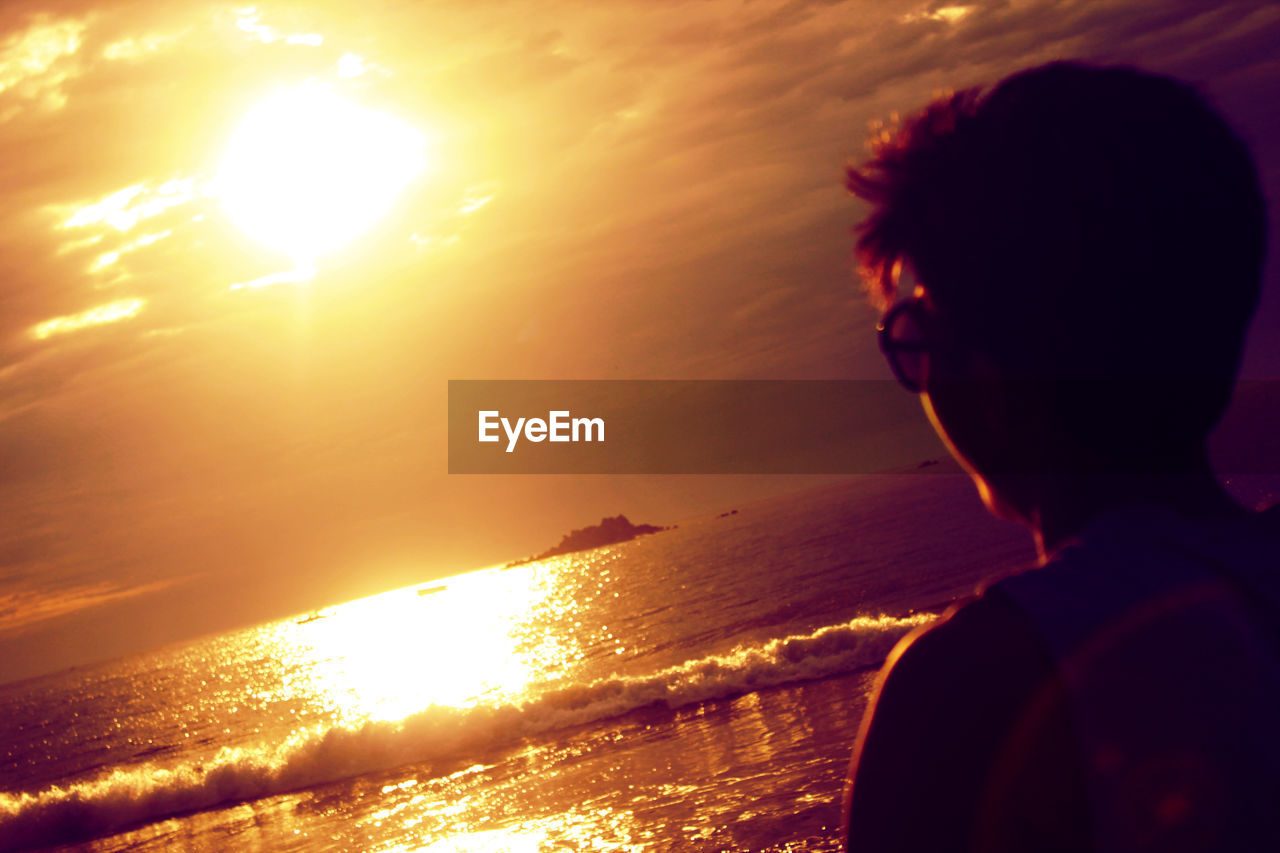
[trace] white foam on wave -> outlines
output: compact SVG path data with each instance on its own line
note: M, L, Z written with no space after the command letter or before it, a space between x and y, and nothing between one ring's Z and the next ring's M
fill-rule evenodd
M206 764L173 767L146 765L121 768L91 780L52 787L38 793L0 794L0 851L53 844L105 835L123 828L174 815L308 787L410 763L458 757L478 749L499 747L536 734L618 716L646 706L680 707L877 665L904 633L935 618L931 613L902 617L860 617L846 623L698 659L644 676L613 676L588 683L553 686L519 704L462 708L433 706L399 721L373 721L358 725L334 725L300 731L281 743L251 748L226 748Z

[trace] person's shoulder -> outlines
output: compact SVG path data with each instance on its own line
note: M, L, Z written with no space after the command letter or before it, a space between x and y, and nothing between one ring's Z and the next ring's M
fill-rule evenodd
M1055 672L1050 657L1018 611L997 592L989 591L956 604L938 622L903 639L891 655L856 744L846 815L850 839L865 850L926 849L942 851L969 849L990 777L1029 706ZM1062 727L1053 730L1055 743L1070 741ZM919 814L930 814L934 820L921 822Z
M882 673L876 712L899 715L902 720L926 725L944 739L960 731L991 730L993 737L1000 725L1056 674L1053 656L1022 611L995 588L954 604L935 624L905 637L892 652Z
M985 673L1009 672L1008 665L1019 659L1038 670L1043 670L1050 660L1036 631L1020 608L995 586L955 603L934 623L909 635L895 647L888 660L887 673L931 677L936 669L942 677L968 681Z

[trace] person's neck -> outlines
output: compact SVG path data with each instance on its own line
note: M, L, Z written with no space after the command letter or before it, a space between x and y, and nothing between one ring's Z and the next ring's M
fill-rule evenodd
M1236 517L1247 512L1227 494L1212 472L1205 450L1200 448L1171 465L1163 466L1160 473L1115 473L1056 477L1046 485L1032 514L1031 525L1040 561L1045 561L1070 540L1078 536L1091 521L1106 512L1133 506L1157 506L1167 508L1187 518Z

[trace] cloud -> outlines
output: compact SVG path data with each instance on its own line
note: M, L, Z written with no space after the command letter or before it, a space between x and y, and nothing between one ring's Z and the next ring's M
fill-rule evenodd
M0 123L11 119L26 105L34 103L47 109L57 109L67 102L63 86L79 70L71 61L80 47L86 25L84 21L68 19L53 20L41 15L21 31L10 34L0 47Z
M166 579L138 586L126 587L109 582L94 583L66 589L52 590L35 587L0 593L0 637L12 636L44 621L101 606L108 603L148 595L172 587L181 582L179 579Z
M160 52L174 49L179 41L190 31L185 29L170 33L152 32L134 36L129 36L107 44L99 51L102 58L111 61L119 61L134 62L150 58Z
M118 322L136 317L145 304L145 300L135 298L99 305L77 314L51 318L38 324L31 329L31 335L39 341L58 335L64 334L99 325Z

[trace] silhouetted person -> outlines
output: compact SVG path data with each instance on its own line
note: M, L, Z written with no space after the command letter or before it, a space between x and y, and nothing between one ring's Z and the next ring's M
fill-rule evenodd
M1195 91L1177 81L1132 70L1056 63L1012 76L987 92L972 89L944 98L878 141L872 160L848 173L848 187L873 207L860 229L859 260L886 308L880 340L898 378L921 395L930 417L994 514L1024 523L1033 532L1043 566L1003 580L949 611L943 621L900 644L891 656L856 743L847 814L851 851L1280 850L1280 535L1275 514L1243 510L1219 487L1206 458L1205 439L1229 401L1244 336L1258 297L1265 246L1265 208L1247 148Z

